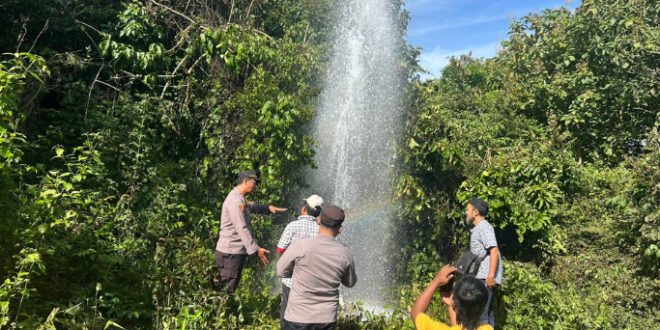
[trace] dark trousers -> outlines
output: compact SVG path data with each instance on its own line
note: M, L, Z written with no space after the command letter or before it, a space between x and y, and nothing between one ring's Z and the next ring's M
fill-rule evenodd
M488 292L488 301L480 318L479 323L482 324L488 324L495 328L495 323L493 305L494 295L497 288L496 286L492 288L487 288ZM481 280L483 281L485 286L485 280Z
M215 253L215 261L216 265L219 269L218 279L216 291L220 292L225 291L230 294L233 294L237 288L239 284L244 266L247 258L247 254L228 254L222 253L216 250Z
M290 292L290 288L283 284L282 285L282 298L280 315L280 319L281 329L283 329L285 321L284 317L286 309L288 304L288 300Z
M285 320L284 325L281 329L284 330L334 330L337 322L329 323L317 323L313 324L299 323L290 322Z

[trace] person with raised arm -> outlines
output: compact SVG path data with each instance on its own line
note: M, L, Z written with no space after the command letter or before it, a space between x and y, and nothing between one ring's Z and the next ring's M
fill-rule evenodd
M218 292L225 291L229 294L233 294L238 287L240 282L244 265L248 255L252 255L256 253L263 264L267 266L269 262L266 255L270 252L257 244L254 240L250 214L261 214L268 215L278 212L287 211L283 208L250 202L245 198L254 192L260 180L254 171L243 171L238 174L237 186L227 196L222 207L220 230L215 252L215 262L220 271L216 288Z
M418 298L411 311L411 317L415 325L417 330L494 330L489 324L480 322L480 318L485 307L488 301L488 292L483 282L471 276L466 276L460 279L453 288L452 293L442 294L442 301L449 307L450 313L450 325L444 323L432 320L426 313L433 297L437 289L450 283L454 276L456 268L445 265Z

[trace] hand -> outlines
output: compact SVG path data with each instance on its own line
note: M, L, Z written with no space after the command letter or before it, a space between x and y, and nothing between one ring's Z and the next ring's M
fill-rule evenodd
M486 279L485 283L486 287L491 289L497 285L497 282L495 278L494 277L490 277Z
M446 304L448 306L452 306L453 302L453 293L451 292L440 292L441 298L442 298L442 302Z
M286 208L282 208L270 205L269 208L270 212L273 214L277 212L283 212L288 210Z
M263 264L264 266L269 264L269 261L266 255L270 253L271 252L263 248L260 248L257 253L260 260Z
M436 276L433 281L438 287L445 285L454 277L454 273L457 269L448 265L445 265Z

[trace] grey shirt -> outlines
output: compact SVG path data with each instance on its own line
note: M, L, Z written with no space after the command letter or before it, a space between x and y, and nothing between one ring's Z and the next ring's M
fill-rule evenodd
M235 187L226 198L222 207L221 222L218 242L216 245L216 250L222 253L231 254L255 254L260 248L255 241L253 237L253 231L250 217L250 213L263 214L271 214L268 205L248 202L241 194L239 190Z
M482 260L477 274L475 278L482 279L487 279L490 268L490 258L489 249L498 246L495 234L494 229L487 220L482 220L471 230L470 247L470 251L476 255ZM498 263L495 274L495 278L498 284L502 284L503 269L502 268L501 254L498 254Z
M281 277L292 277L293 282L285 315L285 321L308 324L319 323L329 323L336 322L339 302L339 286L353 287L357 281L357 276L355 272L355 267L352 255L348 248L330 236L319 235L314 237L296 239L283 254L277 264L277 275Z

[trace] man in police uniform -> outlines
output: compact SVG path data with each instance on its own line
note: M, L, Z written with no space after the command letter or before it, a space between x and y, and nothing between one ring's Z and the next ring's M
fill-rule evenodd
M341 233L345 215L344 211L337 206L331 205L322 209L321 216L316 220L319 227L318 235L314 237L305 237L296 239L282 255L277 264L277 275L284 278L292 278L293 284L291 288L289 300L284 315L284 320L282 330L334 330L336 326L340 284L350 288L357 284L357 276L353 256L347 247L336 241L336 237Z
M254 240L250 217L250 213L261 214L269 214L286 211L286 209L247 201L245 197L255 191L260 180L254 171L243 171L238 174L238 184L229 194L223 203L219 236L215 253L215 262L219 269L218 286L218 291L226 290L228 294L233 294L238 287L243 269L247 256L256 253L261 261L265 266L269 263L267 255L271 252L259 246Z

